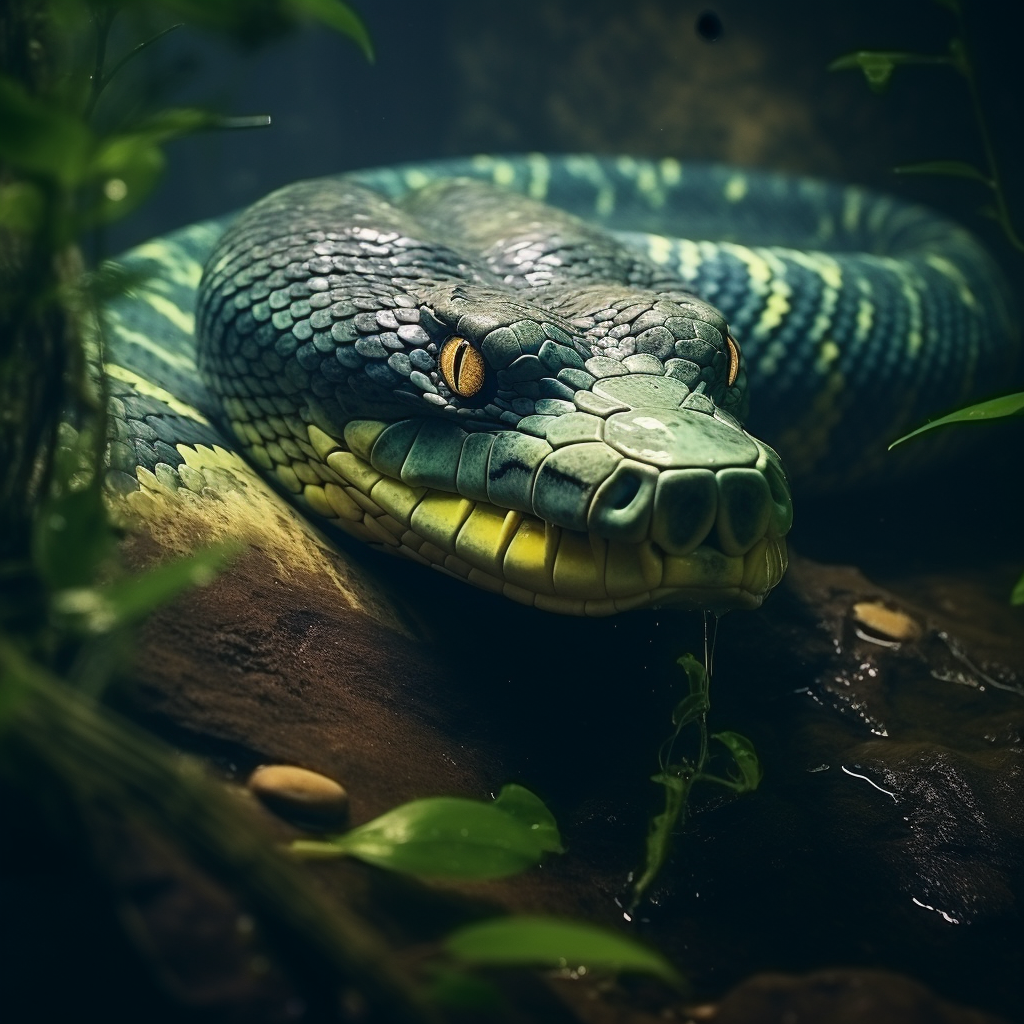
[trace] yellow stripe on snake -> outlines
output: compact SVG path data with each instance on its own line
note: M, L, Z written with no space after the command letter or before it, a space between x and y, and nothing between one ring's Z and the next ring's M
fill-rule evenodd
M299 183L273 193L239 216L196 225L129 252L122 262L150 276L106 310L106 354L112 426L108 481L116 503L187 549L201 537L241 534L283 564L317 565L321 540L294 514L542 610L600 616L644 606L756 607L783 576L792 509L789 485L847 489L886 471L886 442L935 413L998 388L1018 352L1009 299L997 267L967 232L928 211L860 190L779 175L663 160L530 155L409 165Z

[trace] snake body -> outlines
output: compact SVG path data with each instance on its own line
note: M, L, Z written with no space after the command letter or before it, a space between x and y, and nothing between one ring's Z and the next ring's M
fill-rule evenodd
M108 309L108 371L111 381L110 485L124 495L160 487L212 495L198 452L242 452L308 512L358 538L538 608L594 616L642 606L756 607L783 575L793 505L779 448L794 479L820 487L852 486L880 472L887 440L929 415L996 388L1015 354L1010 300L997 268L968 233L927 211L860 190L778 175L664 161L533 156L438 162L301 182L274 192L238 217L193 226L127 255L128 266L158 270L149 283Z

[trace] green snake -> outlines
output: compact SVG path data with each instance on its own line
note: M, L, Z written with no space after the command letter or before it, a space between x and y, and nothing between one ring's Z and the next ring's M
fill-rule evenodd
M997 388L1016 354L1010 301L997 267L968 233L931 212L856 188L727 167L623 158L525 155L401 166L297 183L273 193L241 214L184 229L126 254L122 263L149 276L105 312L111 433L108 484L132 511L145 514L171 499L212 521L228 517L223 493L247 490L250 519L265 517L253 466L315 522L543 610L598 616L643 606L756 607L784 574L792 509L790 482L818 488L853 487L884 472L886 442L930 415Z

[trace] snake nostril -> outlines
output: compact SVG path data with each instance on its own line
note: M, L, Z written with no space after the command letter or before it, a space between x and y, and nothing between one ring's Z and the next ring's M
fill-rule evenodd
M664 470L659 477L651 530L653 538L671 554L679 556L691 553L705 540L715 523L718 500L718 492L715 474L707 469Z
M720 546L727 555L736 556L745 554L765 533L769 525L773 504L769 484L764 475L755 469L731 468L718 471L717 480L719 495L717 525Z
M629 543L638 543L646 536L650 522L658 474L655 468L624 458L615 468L611 475L597 490L588 517L588 528L604 538Z
M618 475L612 482L605 496L605 503L607 508L620 511L627 508L634 500L641 490L641 480L639 476L629 473L624 473Z

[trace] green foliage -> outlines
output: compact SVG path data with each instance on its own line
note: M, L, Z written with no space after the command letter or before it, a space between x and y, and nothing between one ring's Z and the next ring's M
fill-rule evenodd
M49 229L49 245L57 250L80 236L83 231L127 215L150 195L165 169L164 147L170 140L210 128L247 127L270 124L265 114L233 119L200 109L164 110L106 136L94 127L93 114L102 94L127 63L181 24L170 25L141 41L108 68L105 59L111 25L118 15L131 16L143 24L159 9L197 27L213 30L251 44L272 39L303 21L316 21L351 39L371 61L374 51L364 24L351 7L340 0L166 0L159 4L135 0L52 0L49 13L53 23L72 29L91 23L95 36L95 58L73 60L54 87L42 94L30 94L24 83L0 73L0 161L21 178L0 191L0 225L21 233ZM50 218L40 193L50 196Z
M877 92L884 91L897 65L944 65L956 71L964 80L972 101L976 125L985 156L985 170L962 160L944 159L905 164L894 168L895 173L955 177L975 181L990 190L993 202L981 207L978 212L998 223L1008 242L1020 252L1024 252L1024 243L1012 221L985 115L981 102L973 60L967 44L963 11L959 0L935 0L936 4L952 14L956 20L958 34L950 41L948 54L923 54L898 51L859 51L839 57L829 65L829 70L861 69L870 88ZM932 429L949 424L995 419L1024 413L1024 393L1017 393L972 405L939 418L893 441L888 449ZM1011 604L1024 604L1024 575L1011 592Z
M383 937L344 905L325 905L322 892L275 850L242 803L204 773L197 762L168 747L66 683L24 654L17 644L0 633L0 776L6 793L19 793L41 804L53 799L53 779L60 779L61 796L70 796L86 821L101 807L104 818L114 810L133 828L142 823L155 834L171 842L239 898L265 934L272 934L296 955L334 966L339 975L356 983L382 1020L419 1024L435 1019L423 1008L421 996L395 964ZM53 842L51 838L25 835L23 842ZM79 851L70 846L63 853L71 861Z
M370 38L360 18L348 5L337 0L290 0L289 7L294 16L310 18L351 38L360 48L368 61L374 61L374 52Z
M982 208L979 212L997 222L1009 242L1018 250L1024 252L1024 245L1012 222L983 108L981 104L973 61L967 44L963 13L959 0L935 0L936 4L953 15L957 24L957 33L950 41L947 54L929 54L906 51L860 50L841 56L827 65L830 71L858 69L863 73L869 87L876 92L884 92L898 66L919 65L945 66L954 70L963 78L971 97L977 129L983 147L987 169L983 170L964 161L947 159L919 162L895 168L896 173L950 176L972 179L987 187L992 194L993 204Z
M517 784L506 784L495 799L493 806L514 818L531 832L538 847L544 853L563 853L564 849L555 818L542 800L529 790Z
M674 988L684 989L685 985L677 971L658 953L621 934L587 924L546 917L524 915L490 920L460 928L444 942L445 951L463 965L478 967L538 966L572 971L576 974L603 972L628 972L645 974L658 978Z
M239 546L231 544L221 544L199 550L189 557L176 559L137 575L120 578L108 583L65 588L52 593L52 608L66 630L78 634L104 634L124 626L137 624L156 610L189 589L210 583L224 566L238 553Z
M17 234L28 234L38 229L40 225L45 206L45 198L38 186L26 181L16 181L0 187L0 225Z
M963 161L947 160L940 160L901 165L893 169L896 174L917 174L968 178L981 182L990 188L992 184L991 179L973 165Z
M423 876L468 879L490 879L508 876L537 865L545 853L564 851L551 811L533 794L519 786L508 785L492 803L454 797L425 798L404 804L357 828L323 841L302 840L291 843L293 852L310 857L349 856L386 869Z
M881 93L885 91L897 66L910 65L947 65L953 62L952 57L925 54L903 51L873 51L861 50L836 58L827 66L830 71L854 69L858 68L862 71L869 86L873 91Z
M738 773L726 779L708 776L707 779L732 789L738 794L753 791L758 787L763 776L761 767L752 743L746 737L734 732L727 731L712 734L711 737L724 745L731 755Z
M56 380L62 389L29 391L47 399L18 413L17 427L1 439L16 444L18 459L4 458L5 490L24 502L24 512L5 509L18 537L6 537L0 573L0 789L63 811L53 819L54 836L34 837L36 842L61 842L69 808L87 827L100 806L105 817L160 834L234 893L265 929L301 956L329 966L359 990L379 1018L419 1024L434 1018L371 925L343 906L328 907L292 864L273 849L240 804L190 762L115 714L98 699L119 663L127 628L186 588L207 582L234 552L227 544L131 577L122 572L102 495L103 457L107 437L102 383L87 377L85 367L100 364L93 306L131 283L108 267L85 275L75 243L84 231L128 213L151 192L164 168L163 146L173 138L207 128L253 123L196 110L169 110L121 125L111 133L100 129L92 115L103 91L122 67L171 29L150 36L109 68L104 57L114 15L147 21L159 5L141 0L51 0L24 4L14 0L4 12L12 48L22 36L40 51L24 55L25 82L0 73L0 238L3 285L0 307L0 381L8 398L24 380ZM347 5L331 0L169 0L160 7L246 41L272 36L300 18L314 17L346 33L370 56L365 30ZM102 861L69 846L75 874L92 872L101 891L109 884ZM26 494L25 474L12 475L11 465L31 467L32 495ZM82 60L90 33L95 56Z
M303 21L315 21L350 38L360 49L368 60L374 60L373 46L363 22L352 8L341 0L161 0L159 7L191 24L223 34L249 45L269 42ZM103 0L101 5L113 10L136 6L140 0Z
M107 566L113 555L116 538L107 518L99 473L95 472L97 443L88 435L77 437L56 449L50 493L40 507L33 533L33 561L42 580L53 591L88 586Z
M73 187L81 180L93 146L93 134L76 113L62 109L53 99L30 96L22 84L6 75L0 75L0 122L5 126L0 138L0 157L15 170L54 181L67 187Z
M751 741L736 732L724 731L708 736L706 720L710 708L708 671L694 656L688 653L677 660L687 677L689 693L676 705L672 715L673 732L659 752L660 771L651 778L664 788L664 809L651 820L648 831L644 867L633 884L630 911L634 910L662 869L669 853L673 833L683 825L693 786L699 782L716 784L739 794L755 790L762 779L762 769ZM722 743L732 759L734 771L725 777L707 771L710 761L709 738ZM698 750L696 756L672 760L673 749L684 728L696 724L698 732Z
M1024 391L978 403L955 411L947 415L940 417L893 441L889 446L889 450L898 445L914 437L939 427L955 423L976 422L1024 415Z
M500 1021L503 1008L503 996L493 984L466 971L441 963L431 963L427 968L431 977L428 993L431 1002L438 1006L459 1011L470 1011L478 1013L490 1013Z
M999 397L972 405L938 418L895 440L889 446L889 450L901 443L936 428L952 424L985 421L1024 415L1024 391ZM1011 592L1010 603L1016 605L1024 605L1024 575L1022 575Z

